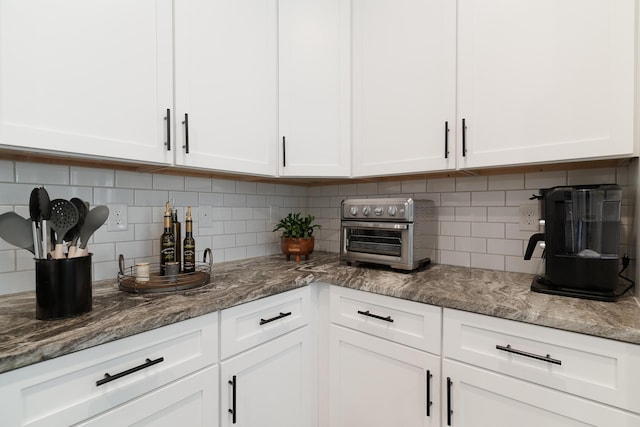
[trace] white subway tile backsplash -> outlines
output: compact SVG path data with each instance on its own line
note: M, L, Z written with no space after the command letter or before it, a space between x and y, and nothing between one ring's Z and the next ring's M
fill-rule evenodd
M471 222L448 222L444 221L440 223L440 230L442 235L457 236L471 236ZM483 237L482 235L478 237Z
M1 275L0 288L0 295L6 294L10 294L27 291L35 291L35 275L33 271L17 271L13 272L4 273Z
M524 240L528 241L531 235L538 231L521 231L520 228L519 222L517 223L505 223L505 239L517 239Z
M16 271L32 271L35 276L35 270L34 255L28 251L24 250L16 250Z
M152 174L152 188L162 190L170 190L185 191L185 177L181 176L168 175L158 174Z
M499 238L504 238L504 231L505 225L501 223L489 223L475 222L471 224L471 236L474 237Z
M135 205L140 206L165 206L166 202L170 200L169 197L168 191L158 190L137 190L137 188L134 192L134 201Z
M154 253L152 246L152 241L148 240L143 241L136 241L120 242L116 242L115 247L116 253L124 255L125 259L129 259L141 257L151 257Z
M473 192L471 198L472 206L505 206L505 191L480 191L478 192Z
M401 193L425 193L427 190L427 183L425 179L420 180L404 181L401 184Z
M56 186L45 186L52 200L56 198L70 199L76 197L95 205L95 203L92 203L93 197L93 189L90 187L62 186L54 185ZM97 186L96 189L100 189Z
M378 193L378 184L376 183L360 183L358 184L357 185L357 193L359 196L370 195L377 195Z
M437 249L453 251L455 248L455 237L451 236L438 235L436 238L437 241L436 244Z
M0 205L21 205L28 206L31 191L36 187L32 184L22 184L0 183Z
M512 222L519 222L519 207L488 207L487 220L489 222L501 222L505 223Z
M257 183L257 194L265 195L266 196L271 195L275 195L275 184L269 183Z
M466 252L461 252L440 250L439 253L440 263L444 264L453 265L457 266L470 267L471 261L470 253Z
M508 271L525 273L532 274L542 274L544 270L544 264L543 260L539 259L525 260L521 257L505 256L505 270Z
M197 206L199 202L199 193L195 192L183 192L169 191L169 198L172 207L176 207ZM180 209L180 215L179 217L181 221L184 220L184 214L187 211Z
M253 182L237 181L236 184L236 193L248 195L250 194L253 195L257 194L257 183Z
M213 245L212 249L221 249L232 248L236 246L236 235L217 235L212 238L212 243Z
M148 207L144 207L128 206L127 212L128 220L129 224L147 224L152 222L152 208Z
M378 183L378 190L380 194L384 194L389 195L394 194L401 193L402 186L402 182L398 181L382 181ZM348 194L356 194L355 192L351 192Z
M540 189L563 185L566 185L567 181L567 171L551 171L549 172L533 172L525 174L525 188L536 191Z
M237 234L236 239L236 246L245 246L256 245L257 243L257 234L255 233L240 233L242 234Z
M516 256L523 256L523 240L496 239L491 239L491 238L487 240L487 252L491 254L511 255Z
M16 268L16 251L12 250L7 250L5 251L0 251L0 273L13 272Z
M336 196L340 194L340 186L338 185L325 185L320 188L322 188L321 192L322 196L326 196L327 197L332 196Z
M483 222L487 221L487 207L455 207L455 221L467 221L471 222L474 221L479 222Z
M455 237L455 251L464 252L473 252L482 253L487 252L487 240L483 238L459 237Z
M71 185L75 185L99 187L113 187L115 183L115 171L108 169L98 169L78 167L71 167L70 170Z
M233 220L250 220L254 219L253 212L254 214L254 210L255 209L246 207L247 208L232 208L232 216Z
M93 188L93 197L89 200L82 198L81 199L92 203L92 205L106 205L110 203L124 204L128 206L134 205L134 190L130 189L108 188Z
M217 193L236 193L236 181L213 178L212 181L212 192Z
M12 161L0 160L0 182L13 183L15 179L14 170L14 164Z
M471 192L461 192L457 193L441 193L441 199L440 206L470 206L471 196Z
M119 254L116 253L116 248L114 243L106 243L102 244L92 244L90 248L90 252L92 253L92 259L93 263L98 262L113 261L118 259Z
M153 182L153 178L151 174L142 173L126 171L115 171L115 186L121 188L144 189L152 189Z
M435 193L440 192L440 193L445 192L454 192L456 189L456 182L455 178L442 178L438 179L427 179L427 192L431 192Z
M29 183L39 185L69 185L69 166L30 163L16 162L15 165L15 183Z
M246 205L246 195L240 194L223 194L223 201L225 207L245 207Z
M246 221L246 231L249 232L262 232L270 230L266 220L262 219L257 219L259 220L252 220Z
M488 177L488 190L513 190L524 189L524 174L509 174L507 175L497 175Z
M95 262L93 265L93 272L94 280L98 281L101 280L113 279L114 281L117 277L117 273L119 270L118 261L109 261L107 262Z
M616 182L616 168L600 168L598 169L570 170L568 172L567 185L607 184L611 184Z
M143 240L159 239L163 232L163 224L159 223L141 223L139 224L130 224L129 227L134 227L134 239L138 241Z
M258 208L265 207L266 205L266 197L263 195L247 195L246 205L247 207Z
M539 191L536 189L532 190L520 190L506 191L505 204L507 206L517 206L529 204L539 204L539 201L536 199L531 200L532 194L538 195Z
M212 186L211 182L211 178L191 177L187 176L185 179L185 191L206 192L212 192L211 188Z
M471 267L478 268L497 270L503 271L505 266L504 256L500 255L485 254L477 253L471 253Z
M224 234L227 235L233 234L244 233L246 232L246 221L243 220L239 221L231 220L233 221L224 221Z
M247 258L247 252L246 247L233 247L231 248L225 248L224 253L225 261L230 261L239 260Z
M486 176L473 176L469 177L459 177L455 178L456 184L455 190L458 192L463 191L483 191L487 190L488 186L488 181Z

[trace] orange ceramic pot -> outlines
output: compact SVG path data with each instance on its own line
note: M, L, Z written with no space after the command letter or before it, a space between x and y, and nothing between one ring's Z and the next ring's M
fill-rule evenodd
M289 261L291 256L295 256L296 262L299 263L300 261L300 257L304 256L307 261L309 258L309 254L313 252L314 248L314 237L312 236L308 238L291 238L281 237L281 250L286 256Z

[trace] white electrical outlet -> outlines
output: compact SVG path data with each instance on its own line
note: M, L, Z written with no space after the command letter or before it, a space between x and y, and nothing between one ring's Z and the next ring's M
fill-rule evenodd
M128 230L128 224L127 205L123 204L108 204L109 216L107 222L107 231L124 231Z
M538 204L529 204L525 205L521 205L519 208L519 229L522 231L539 231L539 209Z

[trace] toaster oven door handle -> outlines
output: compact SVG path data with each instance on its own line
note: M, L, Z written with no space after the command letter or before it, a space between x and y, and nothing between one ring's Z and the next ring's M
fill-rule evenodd
M409 223L397 223L375 222L349 222L343 222L342 225L346 227L353 228L365 228L376 229L399 230L405 230L409 228Z

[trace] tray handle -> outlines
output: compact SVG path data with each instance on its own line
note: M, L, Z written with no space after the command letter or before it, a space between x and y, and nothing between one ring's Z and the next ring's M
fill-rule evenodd
M207 254L209 254L209 270L211 273L213 261L213 257L212 252L210 248L206 248L204 251L203 258L203 263L207 263Z

